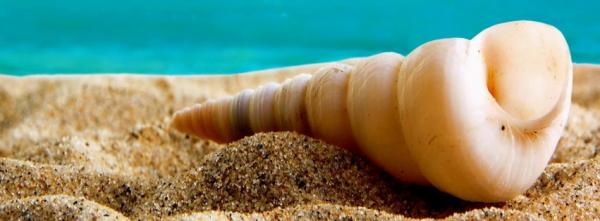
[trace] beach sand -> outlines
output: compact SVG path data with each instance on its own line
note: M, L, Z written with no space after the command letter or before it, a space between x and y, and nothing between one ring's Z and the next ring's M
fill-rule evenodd
M364 159L340 148L306 136L288 132L262 133L223 145L182 134L168 128L170 117L175 110L207 99L234 93L244 88L252 88L269 81L280 81L293 75L293 71L279 75L272 73L223 77L184 77L109 75L65 76L55 77L42 76L21 78L0 76L0 220L96 219L107 220L169 219L174 220L246 220L297 219L382 220L445 218L451 220L494 219L574 219L585 220L600 219L600 106L600 68L579 65L575 72L573 104L567 128L551 162L537 181L526 193L508 202L491 204L466 202L429 187L406 185L397 182Z

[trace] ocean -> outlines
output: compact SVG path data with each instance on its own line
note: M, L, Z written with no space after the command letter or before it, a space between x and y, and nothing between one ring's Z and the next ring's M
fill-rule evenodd
M0 0L0 73L15 75L46 74L128 73L185 75L192 74L236 73L260 69L336 60L388 51L406 54L419 45L434 39L453 37L470 38L488 26L511 20L533 20L555 25L567 37L574 62L600 63L600 1L469 1L465 0L431 1L325 1L321 0L289 1L209 0L201 1L179 0L162 1L154 0L115 0L93 1L67 0Z

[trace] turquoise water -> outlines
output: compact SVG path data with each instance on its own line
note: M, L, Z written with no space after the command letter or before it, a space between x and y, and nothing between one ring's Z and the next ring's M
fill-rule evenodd
M570 45L574 61L600 63L600 1L517 1L479 2L462 0L432 1L258 1L242 0L238 1L140 0L115 0L93 1L69 0L0 0L0 73L20 75L40 73L158 73L165 74L232 73L274 67L335 60L355 56L364 56L384 51L394 51L405 54L420 44L433 39L449 37L471 37L484 28L496 23L512 20L528 19L550 23L562 30Z

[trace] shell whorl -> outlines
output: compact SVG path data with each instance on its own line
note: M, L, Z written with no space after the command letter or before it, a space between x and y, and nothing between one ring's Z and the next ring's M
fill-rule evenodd
M233 141L248 135L259 132L276 131L294 131L307 134L310 130L307 122L304 98L307 83L313 76L306 74L302 74L285 81L281 84L271 83L264 85L254 90L250 89L245 90L232 97L230 96L197 104L176 112L173 118L172 126L185 133L189 133L204 138L223 143Z
M300 74L281 83L270 83L255 89L247 89L232 97L222 98L195 105L177 112L173 118L173 126L181 131L219 142L229 142L257 132L278 131L292 131L319 138L325 141L365 155L403 182L427 184L427 180L420 174L416 164L411 158L406 146L398 123L396 86L398 77L398 71L402 63L403 57L395 53L383 53L366 58L354 65L335 63L325 66L312 74Z
M230 142L258 132L281 131L293 131L309 135L314 131L315 135L340 146L351 147L355 146L352 138L346 104L347 83L352 66L340 63L334 63L318 70L314 75L306 74L300 74L279 84L271 82L254 89L247 89L232 97L226 97L208 101L185 108L175 113L171 126L183 132L219 142ZM319 128L319 123L327 120L335 122ZM307 108L307 103L315 108ZM323 93L334 91L334 93Z
M568 115L572 86L572 64L566 40L558 30L545 24L524 21L500 24L486 29L472 39L446 39L429 42L415 49L406 58L394 53L382 53L347 64L341 63L330 64L311 74L300 74L281 83L270 83L254 89L245 90L232 97L225 97L189 107L175 113L171 126L181 131L219 142L229 142L257 132L278 131L293 131L315 137L358 153L368 158L400 181L419 184L431 184L441 190L470 201L496 202L511 199L531 186L546 165L560 137Z

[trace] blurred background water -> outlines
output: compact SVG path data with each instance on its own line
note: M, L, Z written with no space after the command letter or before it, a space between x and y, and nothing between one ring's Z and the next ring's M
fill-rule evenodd
M71 0L0 0L0 73L19 75L42 73L135 73L168 74L232 73L283 66L336 60L356 56L364 56L385 51L393 51L406 54L420 44L433 39L451 37L471 37L488 26L505 21L526 19L549 23L559 28L568 39L574 62L600 63L600 1L561 1L557 0L513 1L470 1L466 0L428 1L331 1L315 0L293 1L275 0L255 1L199 0L113 0L93 1Z

